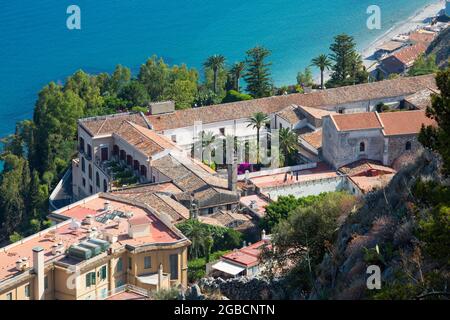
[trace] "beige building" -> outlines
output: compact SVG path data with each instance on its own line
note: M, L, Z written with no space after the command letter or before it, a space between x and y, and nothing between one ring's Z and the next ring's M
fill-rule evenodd
M129 287L133 287L145 292L149 292L149 296L156 290L173 286L187 286L187 252L190 241L177 229L172 224L169 217L145 204L107 194L97 194L54 212L50 217L56 224L50 228L6 247L0 249L0 300L39 300L46 299L69 300L104 299Z

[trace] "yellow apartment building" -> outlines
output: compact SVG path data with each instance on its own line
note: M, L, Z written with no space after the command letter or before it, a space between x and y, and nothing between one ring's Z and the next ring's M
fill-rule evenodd
M132 287L150 295L157 290L174 286L187 286L187 251L190 241L170 222L170 218L148 206L134 201L122 199L109 194L97 194L59 210L51 215L56 224L50 228L6 247L0 249L0 300L82 300L105 299L122 290Z

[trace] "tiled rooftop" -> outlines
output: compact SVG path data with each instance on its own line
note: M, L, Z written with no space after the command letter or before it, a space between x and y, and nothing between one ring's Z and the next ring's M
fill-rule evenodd
M118 236L118 242L113 244L113 247L118 247L126 245L137 246L155 243L174 243L184 238L179 231L175 231L161 221L159 217L144 207L134 205L129 203L124 200L114 200L112 196L108 195L95 195L70 206L56 211L59 215L63 215L70 219L11 245L0 249L0 282L19 273L15 268L15 262L20 258L27 257L31 268L33 263L32 258L32 249L38 245L44 249L45 262L55 259L55 261L64 260L66 254L51 255L52 245L62 242L65 248L88 238L89 231L87 226L82 226L77 230L71 228L72 223L70 217L80 221L90 215L98 216L103 214L103 210L105 201L109 201L114 210L118 210L124 212L133 212L135 218L144 217L149 221L151 230L149 236L133 239L128 236L128 220L124 218L105 224L94 220L89 227L96 227L99 233L104 231Z
M269 202L257 195L251 195L249 196L241 197L240 200L241 205L242 205L248 208L258 215L259 218L263 218L265 216L266 212L266 207L269 203ZM252 204L256 204L256 209L255 207L251 207Z
M179 193L183 192L171 183L166 183L162 185L171 185L175 188L162 188L159 190L166 190L163 192L158 192L157 188L153 185L132 188L113 192L113 194L121 198L128 199L141 202L155 209L156 211L167 214L171 218L174 223L183 221L189 218L189 210L178 202L170 197L168 193Z
M214 176L209 173L205 169L186 157L180 157L172 154L161 158L152 162L152 166L171 180L173 184L179 188L184 192L195 193L195 199L201 199L210 197L219 192L232 194L232 192L227 189L228 185L227 180Z
M407 135L419 133L422 126L435 125L435 121L427 117L424 110L414 110L412 111L403 111L378 113L378 118L376 112L372 112L335 115L331 116L339 131L363 130L374 129L383 129L384 136L399 135Z
M417 110L413 111L393 112L388 112L379 114L381 120L384 128L384 135L388 136L393 135L399 135L416 134L420 132L422 125L428 126L435 125L435 121L427 117L424 110Z
M339 114L333 115L331 117L336 125L338 131L348 131L366 129L381 129L382 127L379 121L375 112L366 112L362 113Z
M431 95L437 93L437 91L429 89L425 89L406 97L405 101L413 105L418 109L424 110L429 106L431 106Z
M302 106L298 106L298 108L302 110L306 113L310 115L316 119L321 119L325 116L332 114L336 114L337 113L333 111L318 109L320 108Z
M134 123L142 127L148 127L145 117L140 113L124 113L112 115L88 118L79 120L79 122L84 129L92 136L101 135L110 135L115 132L117 132L124 121L129 121Z
M422 54L426 51L427 47L427 45L422 42L413 45L405 48L394 54L393 56L406 65L410 65L412 63Z
M289 185L322 179L337 177L337 173L324 163L319 163L317 168L298 171L298 181L297 178L297 172L292 173L281 173L270 175L252 178L250 180L256 187L261 188L269 188Z
M397 171L390 167L384 166L381 162L373 160L367 160L363 159L365 160L361 160L345 165L337 170L342 173L350 176L354 176L366 173L367 171L374 170L385 173L394 173Z
M304 119L305 119L305 117L301 112L297 106L293 105L291 105L278 112L277 115L285 120L291 124L295 124L299 122Z
M292 94L238 102L190 109L180 110L168 114L152 115L147 117L154 130L158 131L193 126L194 121L201 121L204 123L210 123L228 120L249 118L253 114L258 111L270 114L282 111L286 107L293 105L323 109L327 107L353 102L369 100L386 97L394 97L408 95L427 88L436 88L436 84L433 75L427 75L416 77L402 77L397 79L337 88L318 91L306 94Z
M119 128L112 134L118 136L150 158L156 154L168 149L177 149L178 147L172 142L167 138L158 134L153 131L138 125L129 121L123 121Z
M311 133L308 133L300 135L299 138L303 140L316 149L318 149L322 147L322 128Z
M231 261L238 264L242 265L246 267L250 267L259 264L260 260L260 256L265 245L271 246L267 240L263 240L265 241L260 241L229 253L222 256L222 259Z
M389 184L390 180L395 176L395 172L390 174L381 174L377 176L353 176L348 179L351 179L356 186L365 194L375 190L378 189L382 188Z

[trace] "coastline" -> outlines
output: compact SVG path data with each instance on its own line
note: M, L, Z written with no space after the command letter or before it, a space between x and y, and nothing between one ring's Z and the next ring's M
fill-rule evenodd
M437 15L445 6L445 0L440 0L433 3L429 4L424 7L420 9L414 14L410 17L404 21L400 22L395 25L389 30L369 44L369 45L362 50L361 53L364 62L367 68L368 67L375 62L370 58L376 50L378 46L390 40L397 35L406 34L410 32L425 26L429 24L429 20Z

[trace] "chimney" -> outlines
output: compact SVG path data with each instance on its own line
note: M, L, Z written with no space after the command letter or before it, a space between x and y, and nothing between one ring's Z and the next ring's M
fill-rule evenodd
M41 247L35 247L31 250L33 250L33 269L36 276L34 280L34 299L37 300L43 300L44 298L44 276L45 278L44 269L44 249Z
M163 281L163 266L161 262L158 269L158 290L161 290L162 289Z
M232 163L227 165L228 181L228 190L232 191L236 191L237 189L237 157L235 156L233 156Z

